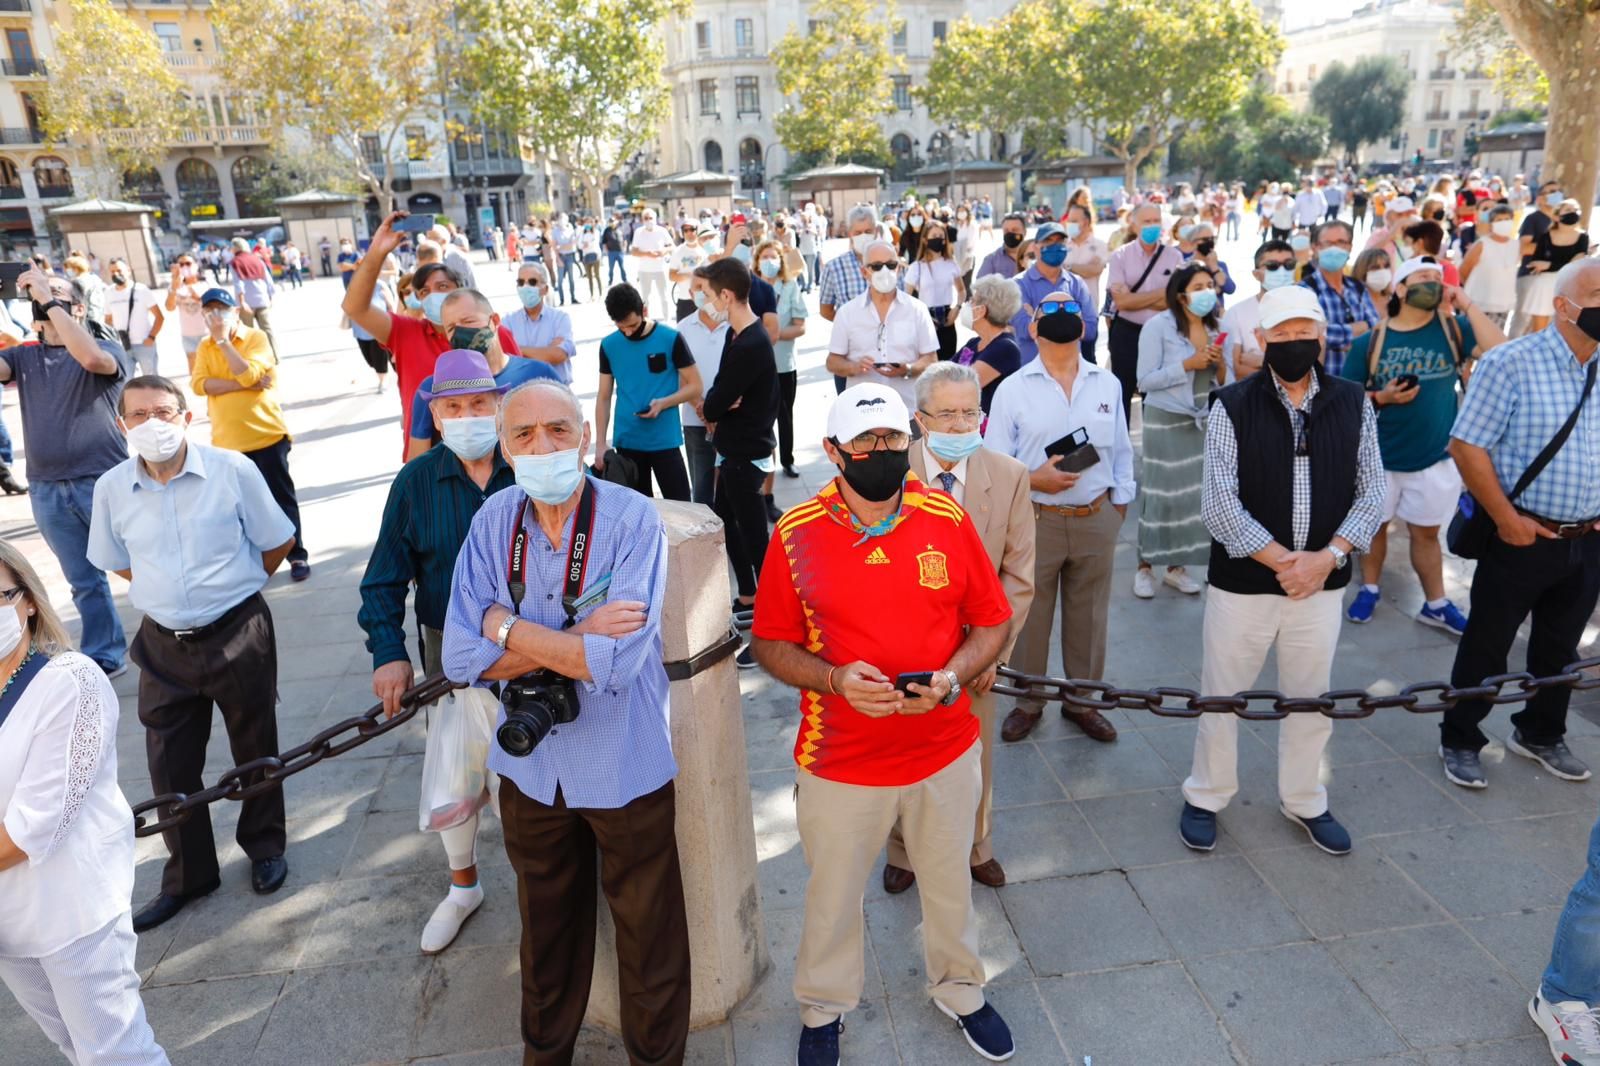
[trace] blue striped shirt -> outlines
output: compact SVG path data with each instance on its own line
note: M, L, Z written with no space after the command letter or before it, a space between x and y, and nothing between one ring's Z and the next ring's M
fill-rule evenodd
M1365 285L1353 277L1345 276L1341 290L1336 290L1317 269L1311 269L1300 284L1314 291L1326 319L1326 330L1324 367L1330 376L1340 376L1345 357L1353 341L1353 327L1358 322L1365 322L1369 329L1377 325L1379 316Z
M852 249L824 264L820 274L819 306L841 307L867 290L868 284L862 273L862 260L857 257Z
M595 493L594 533L589 542L585 594L609 575L609 591L603 599L646 602L646 626L620 639L588 634L582 638L591 681L579 682L580 715L573 723L555 726L525 759L510 756L493 744L488 767L514 783L527 797L552 805L558 784L569 807L615 809L662 787L677 774L670 743L669 686L663 664L660 628L667 573L667 544L663 525L652 501L631 489L591 479ZM514 486L491 497L478 512L456 562L443 639L443 670L454 681L474 684L504 653L481 633L484 615L492 604L512 605L507 583L509 548L518 507L526 496ZM565 522L558 544L553 546L539 527L530 502L527 589L518 616L551 629L560 629L566 619L561 605L574 512Z
M1553 324L1542 331L1517 338L1492 349L1477 363L1450 435L1488 451L1502 489L1509 494L1518 479L1557 432L1579 402L1588 367L1580 361ZM1600 515L1600 397L1591 396L1565 445L1513 504L1537 515L1561 522L1576 522Z

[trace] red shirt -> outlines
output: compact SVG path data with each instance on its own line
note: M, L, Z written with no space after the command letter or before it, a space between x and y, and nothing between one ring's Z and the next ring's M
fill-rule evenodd
M420 383L432 373L438 356L450 349L449 340L425 318L415 318L390 312L390 338L385 346L391 354L397 377L402 417L400 423L405 448L413 398ZM519 353L515 338L503 323L498 330L499 341L503 352L512 357Z
M799 644L834 666L865 660L892 680L900 673L941 670L965 638L965 627L1001 625L1012 613L996 572L970 519L956 502L907 475L897 525L885 535L867 538L854 528L835 479L811 500L787 513L774 531L759 583L752 633L758 638ZM822 778L856 785L899 786L922 781L954 761L978 739L978 723L965 690L955 704L922 714L873 718L856 711L841 696L807 690L800 692L801 719L794 754L799 767Z

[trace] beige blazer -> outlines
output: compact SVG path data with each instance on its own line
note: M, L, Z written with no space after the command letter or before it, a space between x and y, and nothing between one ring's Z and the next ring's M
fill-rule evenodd
M992 564L996 568L1013 613L1010 632L999 659L1006 663L1027 616L1034 594L1035 542L1035 517L1030 494L1029 471L1020 461L982 446L968 458L963 507L972 520ZM925 442L918 442L911 447L910 464L917 477L932 488L940 487L935 476L939 468L935 459L931 464Z

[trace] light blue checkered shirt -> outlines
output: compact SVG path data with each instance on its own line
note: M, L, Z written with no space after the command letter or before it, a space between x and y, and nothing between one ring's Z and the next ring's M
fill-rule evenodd
M838 308L866 291L868 284L862 273L862 262L851 249L824 264L820 276L819 304Z
M667 572L667 543L661 520L650 499L630 489L596 480L594 527L583 591L587 593L609 574L609 592L600 600L631 600L647 603L645 627L620 639L585 634L584 654L593 680L579 683L580 716L572 723L555 726L526 758L511 757L492 743L488 766L531 798L552 805L558 783L568 807L614 809L664 786L677 772L670 744L668 680L663 666L660 628ZM483 616L492 604L512 605L507 583L509 546L523 490L514 486L498 492L481 506L457 558L441 648L444 672L454 681L474 684L503 654L494 642L482 636ZM566 619L561 605L573 516L568 517L556 547L539 528L530 502L527 586L518 617L558 630Z
M1503 344L1484 355L1471 377L1464 402L1451 431L1454 438L1488 450L1502 489L1507 493L1578 405L1588 367L1580 362L1554 325ZM1576 522L1600 515L1600 397L1591 396L1565 445L1513 504L1524 510L1560 522Z

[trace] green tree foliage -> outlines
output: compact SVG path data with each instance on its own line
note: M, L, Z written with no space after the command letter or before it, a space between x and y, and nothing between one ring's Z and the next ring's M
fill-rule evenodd
M1361 146L1388 138L1401 128L1411 84L1410 72L1395 59L1387 56L1364 56L1348 67L1337 61L1330 64L1316 80L1311 89L1311 110L1327 119L1332 142L1342 146L1350 159L1358 160Z
M1070 99L1072 67L1056 46L1064 39L1060 27L1077 14L1078 0L1025 0L994 21L979 23L965 16L950 26L944 39L936 45L925 84L915 87L914 93L939 123L953 123L969 134L982 130L1017 132L1010 161L1017 162L1030 155L1041 161L1061 157L1074 110L1060 106L1061 99Z
M460 58L458 74L475 99L476 112L487 124L518 132L582 183L587 204L598 211L603 205L603 189L610 176L619 172L628 158L652 142L670 101L662 71L665 61L663 21L689 10L689 0L465 0L460 14L470 42Z
M905 61L891 52L890 37L899 23L892 0L881 4L870 0L815 0L807 15L813 25L805 34L791 28L771 51L780 93L789 100L775 116L774 127L782 144L793 154L819 153L825 163L854 154L886 155L888 148L878 118L894 111L891 76L905 71Z
M1296 113L1287 101L1257 83L1252 86L1240 103L1217 121L1187 133L1174 146L1171 163L1176 170L1194 170L1198 181L1218 179L1250 182L1290 179L1323 155L1328 146L1328 123L1319 116Z
M1469 57L1473 68L1484 70L1494 81L1496 89L1512 106L1543 111L1549 104L1550 84L1543 70L1516 41L1489 0L1467 0L1456 15L1456 26L1450 42L1460 56Z
M1258 141L1262 163L1270 173L1298 174L1308 168L1326 153L1329 145L1330 134L1328 121L1320 115L1296 113L1272 119L1262 130Z

